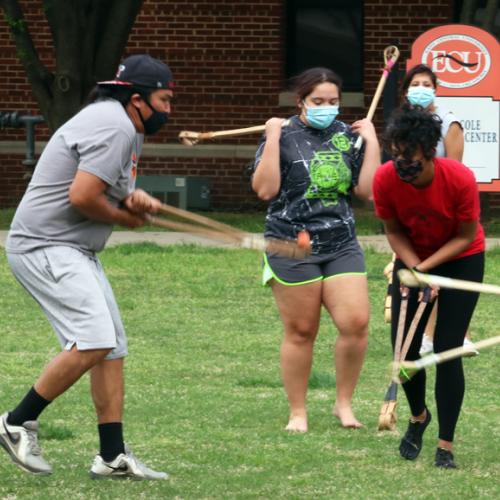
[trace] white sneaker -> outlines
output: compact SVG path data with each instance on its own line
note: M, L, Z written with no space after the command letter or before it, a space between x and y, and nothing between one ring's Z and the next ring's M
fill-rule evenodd
M424 334L422 339L422 343L419 352L420 356L422 357L429 354L433 353L433 342L428 336Z
M121 453L112 462L105 462L98 453L95 458L90 471L90 475L92 479L124 479L129 478L135 480L159 480L168 479L168 474L164 472L158 472L149 468L138 460L133 454L129 447L125 444L125 453Z
M8 413L4 413L0 418L0 445L7 451L14 463L24 470L31 473L41 475L47 475L52 473L52 467L45 460L42 456L40 447L38 441L38 421L25 421L22 426L15 426L7 423Z
M465 357L473 357L479 355L479 351L476 348L473 342L466 337L464 339L463 347L467 350L464 354Z

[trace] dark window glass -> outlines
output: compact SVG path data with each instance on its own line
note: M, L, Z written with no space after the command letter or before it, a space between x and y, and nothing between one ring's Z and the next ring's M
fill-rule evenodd
M454 22L476 26L485 30L496 36L497 40L500 36L500 3L486 0L455 0L454 18Z
M343 81L343 89L349 91L363 91L363 2L359 0L287 0L286 4L287 12L287 37L286 72L288 78L310 67L321 66L328 67L340 75Z

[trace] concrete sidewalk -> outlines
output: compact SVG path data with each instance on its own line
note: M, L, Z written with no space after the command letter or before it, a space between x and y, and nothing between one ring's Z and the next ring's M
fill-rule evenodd
M108 241L107 246L114 246L122 244L138 243L149 242L164 246L179 244L197 244L203 246L231 248L231 244L221 244L205 238L185 233L171 232L150 232L128 231L114 231ZM391 252L390 248L384 235L373 235L369 236L358 236L358 240L363 248L372 248L377 251L382 252ZM500 238L486 238L487 249L489 249L500 246ZM7 231L0 231L0 247L4 247Z

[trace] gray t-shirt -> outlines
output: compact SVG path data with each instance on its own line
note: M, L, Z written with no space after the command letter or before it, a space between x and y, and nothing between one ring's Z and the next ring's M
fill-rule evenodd
M92 174L109 184L104 194L115 207L134 190L138 159L143 142L143 135L138 133L122 105L117 100L107 99L88 105L56 131L47 144L38 162L31 180L13 219L6 244L6 251L12 253L24 253L44 246L63 245L75 247L85 252L97 252L102 250L112 230L113 225L88 219L70 203L69 190L78 169Z

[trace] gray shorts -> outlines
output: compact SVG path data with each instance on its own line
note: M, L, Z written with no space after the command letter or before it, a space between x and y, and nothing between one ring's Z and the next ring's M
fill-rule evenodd
M267 284L273 279L284 285L291 286L302 285L332 278L337 276L354 275L366 275L364 258L364 254L357 241L353 241L337 252L326 254L312 255L305 259L293 259L273 254L264 254L263 285Z
M76 344L77 350L113 349L105 359L121 358L127 355L127 339L118 308L111 286L97 257L86 254L75 248L64 246L48 246L22 254L7 253L7 259L16 278L40 305L55 331L63 349L69 350Z

